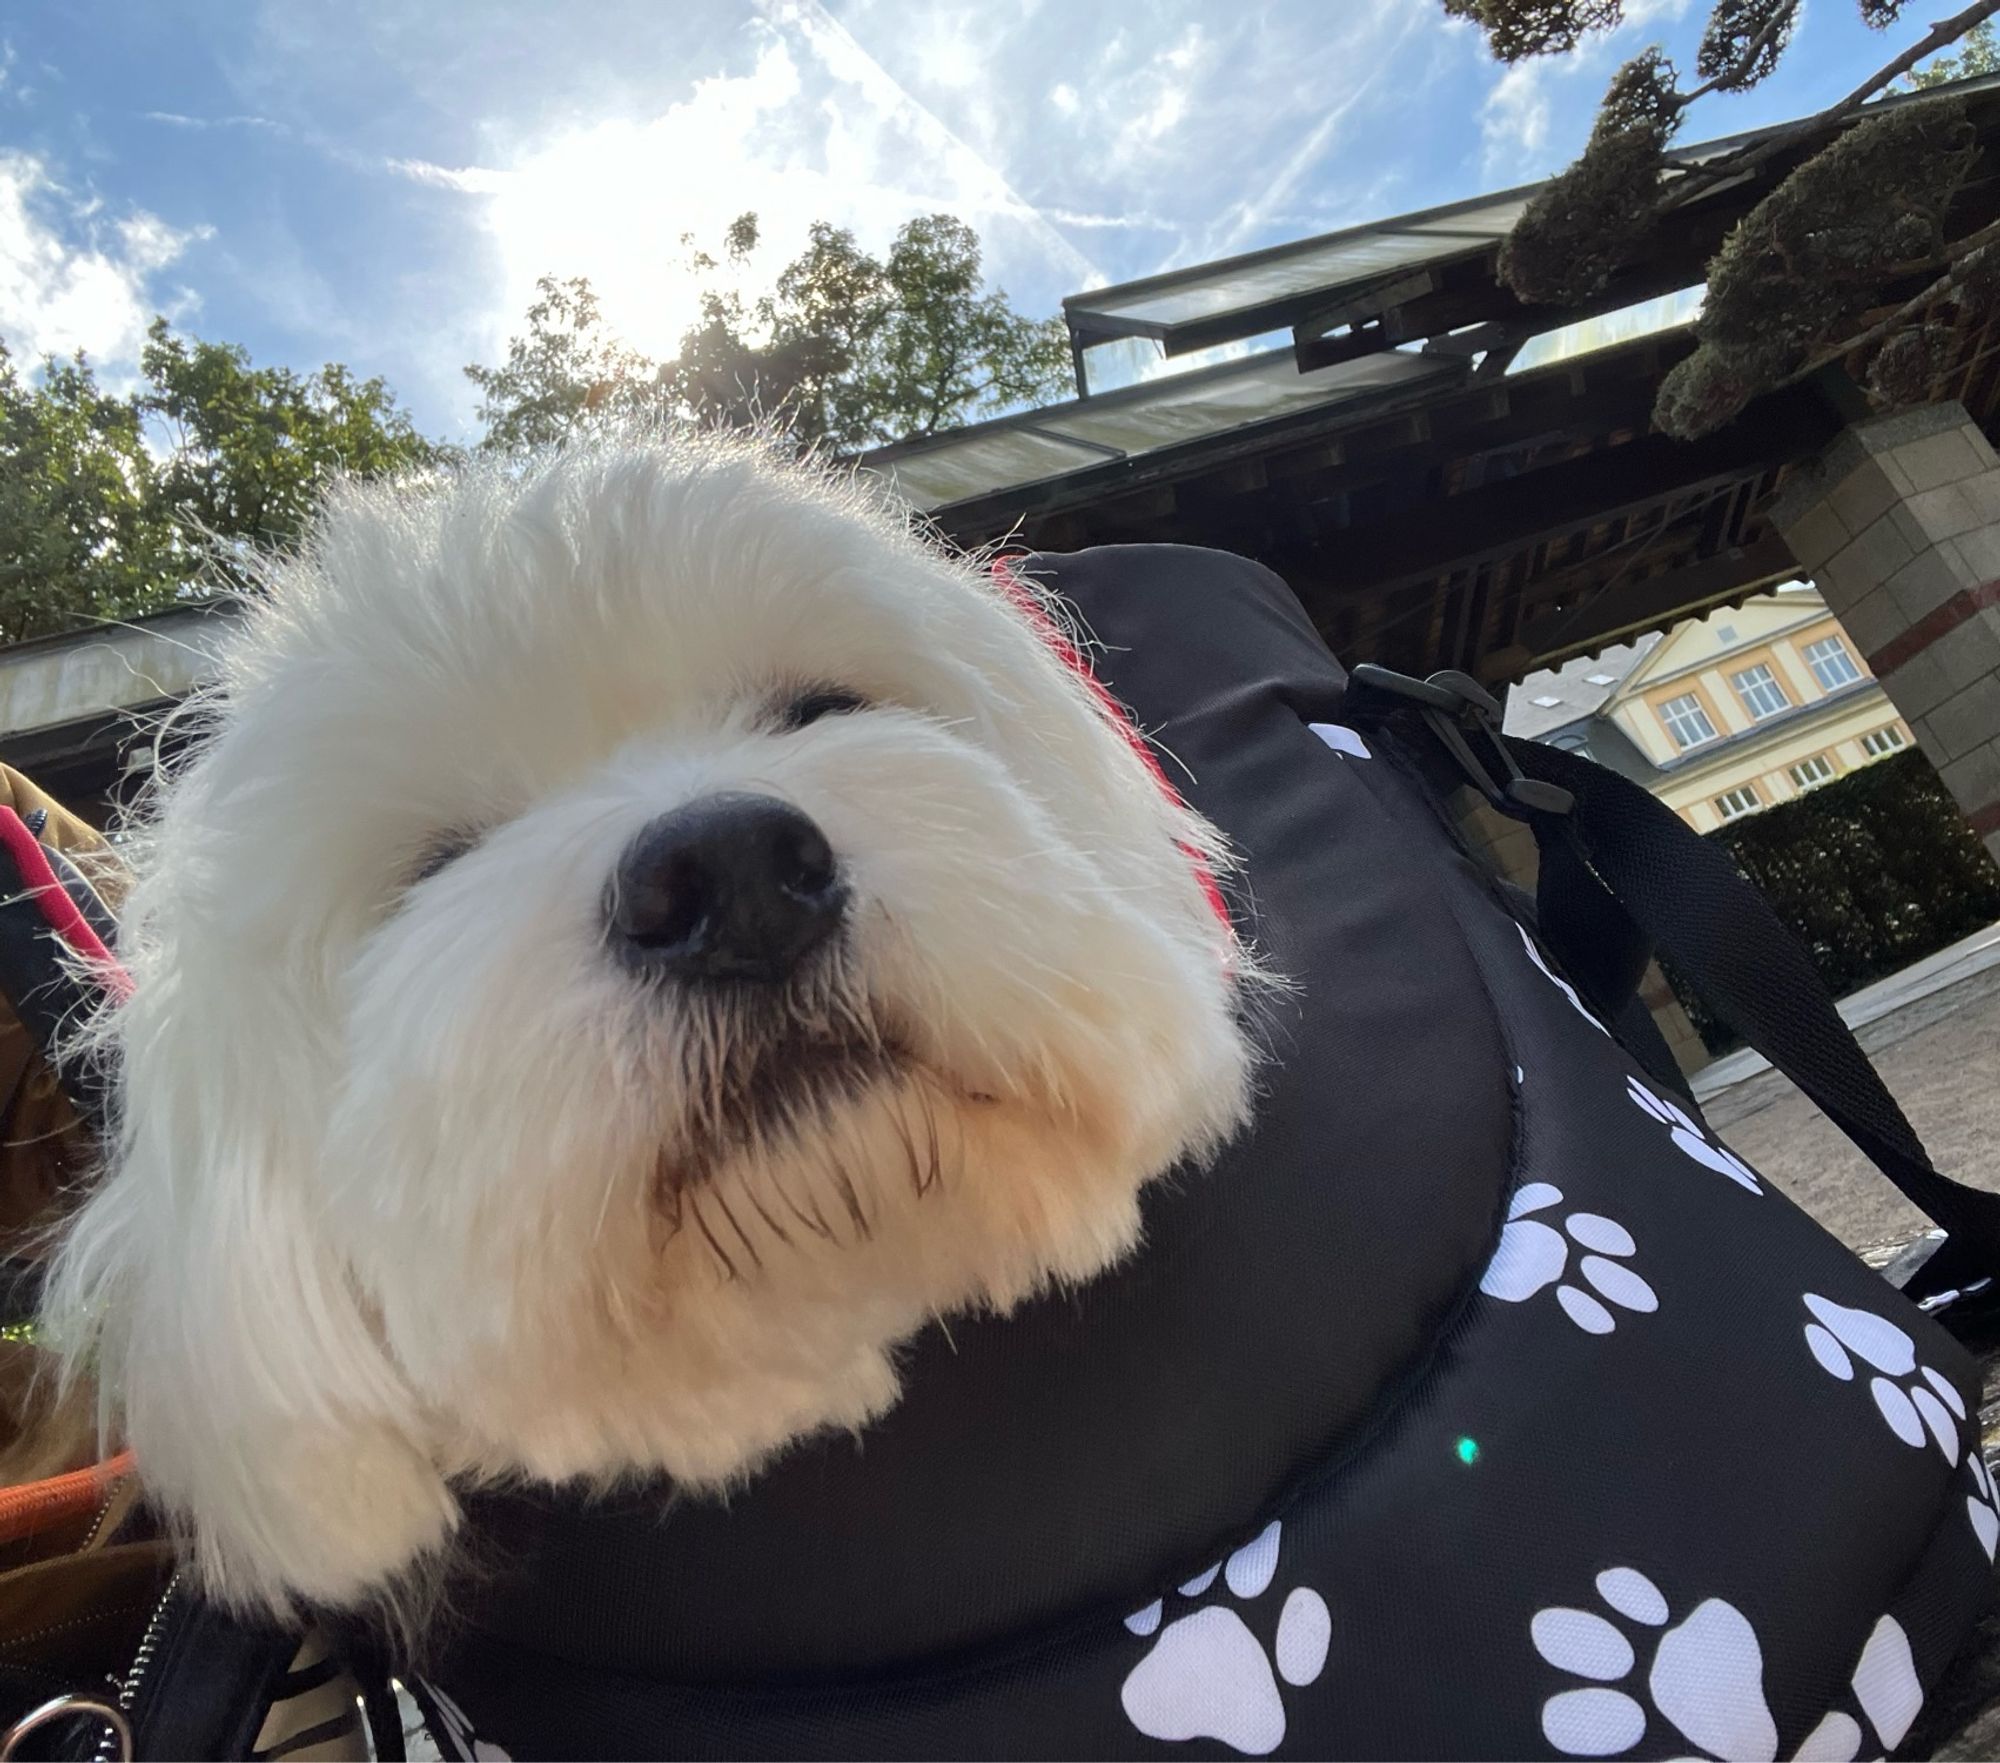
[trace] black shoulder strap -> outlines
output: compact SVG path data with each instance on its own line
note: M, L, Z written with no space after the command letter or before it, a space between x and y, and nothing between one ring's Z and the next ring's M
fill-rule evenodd
M1797 1085L1948 1237L1903 1288L1933 1309L1975 1294L1992 1294L2000 1265L2000 1195L1950 1179L1936 1170L1915 1132L1843 1020L1807 952L1721 847L1693 832L1672 810L1625 777L1576 754L1499 734L1495 700L1463 675L1441 674L1423 682L1361 666L1350 684L1347 715L1427 729L1492 803L1532 827L1541 857L1536 910L1541 936L1573 982L1607 1020L1620 1015L1654 951L1663 951L1718 1017Z

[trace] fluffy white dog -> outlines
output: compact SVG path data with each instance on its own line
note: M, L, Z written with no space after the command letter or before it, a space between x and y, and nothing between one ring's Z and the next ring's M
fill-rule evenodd
M248 602L196 756L165 786L141 847L122 948L137 990L102 1026L123 1090L115 1162L66 1241L52 1280L52 1324L73 1365L96 1372L153 1493L178 1522L211 1589L276 1609L392 1594L453 1532L456 1487L523 1475L553 1483L655 1470L714 1487L813 1428L860 1426L896 1399L892 1348L934 1316L1094 1276L1134 1246L1141 1186L1178 1160L1212 1150L1244 1116L1249 1058L1237 997L1248 970L1209 898L1218 837L1168 791L1032 599L929 548L858 486L780 464L748 443L650 441L577 449L532 469L335 492L311 541Z

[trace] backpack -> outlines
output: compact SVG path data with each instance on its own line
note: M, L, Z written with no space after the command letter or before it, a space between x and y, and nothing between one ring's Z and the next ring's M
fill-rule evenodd
M399 1674L446 1756L1860 1757L1905 1747L1988 1596L2000 1514L1979 1449L1977 1367L1939 1318L1974 1325L2000 1259L2000 1201L1940 1177L1837 1017L1808 960L1724 856L1624 778L1498 733L1491 700L1463 676L1345 675L1275 575L1223 553L1146 545L1018 561L1072 602L1096 640L1095 671L1247 860L1231 911L1297 993L1274 1010L1257 1118L1211 1169L1153 1184L1142 1251L1101 1279L997 1317L957 1317L908 1344L902 1403L863 1434L804 1439L726 1502L640 1485L595 1500L552 1488L481 1493L467 1503L475 1568ZM1654 943L1938 1221L1899 1293L1715 1140L1634 993ZM215 1721L216 1646L180 1645L138 1675L136 1755L174 1755L195 1730L241 1747L257 1720ZM1459 842L1446 800L1465 785L1532 826L1543 857L1535 900L1495 880ZM386 1705L388 1660L350 1644L372 1715ZM271 1642L229 1693L270 1695ZM177 1634L223 1621L182 1592ZM385 1755L398 1740L392 1709L369 1723Z
M1213 1168L1151 1189L1143 1250L1094 1284L912 1341L901 1405L863 1435L807 1439L725 1503L646 1486L594 1501L546 1488L479 1496L469 1510L483 1570L410 1678L451 1755L764 1756L1858 1757L1901 1746L1987 1599L2000 1515L1980 1450L1976 1365L1932 1312L1970 1315L2000 1263L2000 1201L1940 1177L1838 1018L1808 959L1724 856L1636 786L1575 756L1502 738L1492 700L1464 676L1344 675L1283 583L1240 557L1144 545L1021 560L1081 612L1102 682L1184 772L1186 794L1245 854L1238 923L1299 990L1277 1013L1256 1121ZM1941 1225L1901 1294L1714 1139L1634 993L1655 941ZM1456 841L1444 798L1465 783L1534 828L1543 859L1536 902L1497 882Z

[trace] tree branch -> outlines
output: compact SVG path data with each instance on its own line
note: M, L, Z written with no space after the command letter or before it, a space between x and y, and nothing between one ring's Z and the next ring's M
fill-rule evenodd
M1662 203L1662 212L1685 205L1721 181L1738 176L1790 148L1804 137L1817 133L1857 110L1919 62L1956 41L1974 27L2000 11L2000 0L1974 0L1973 4L1935 26L1924 38L1880 69L1847 96L1819 112L1795 122L1774 135L1707 164L1688 170L1676 181Z
M1875 323L1832 348L1818 354L1783 383L1790 384L1804 378L1824 366L1884 338L1895 329L1914 318L1953 289L1963 284L1974 270L2000 260L2000 222L1996 222L1962 239L1954 249L1958 254L1947 269L1912 298Z
M1698 99L1743 76L1755 63L1758 56L1797 15L1801 0L1792 0L1790 4L1772 16L1731 66L1684 95L1676 95L1675 109L1686 108Z

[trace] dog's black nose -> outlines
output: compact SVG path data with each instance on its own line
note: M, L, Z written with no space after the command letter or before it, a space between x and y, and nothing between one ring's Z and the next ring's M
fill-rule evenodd
M695 800L651 822L636 836L619 861L607 903L610 932L626 954L640 959L648 970L694 981L783 981L838 927L848 897L833 852L815 822L775 797L746 793L723 793Z

